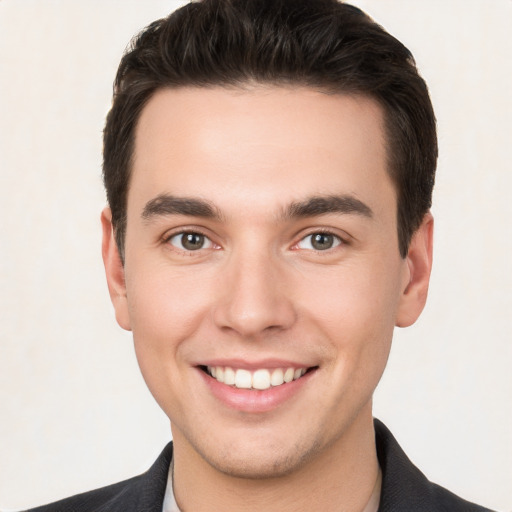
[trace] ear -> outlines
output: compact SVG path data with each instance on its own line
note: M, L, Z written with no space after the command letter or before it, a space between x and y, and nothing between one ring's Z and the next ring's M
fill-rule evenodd
M106 207L102 212L101 219L103 233L102 244L102 254L110 296L114 307L117 321L120 326L126 330L131 330L128 309L124 268L115 239L112 223L112 216L110 208Z
M433 242L433 217L429 211L425 216L420 226L414 234L411 241L406 259L407 273L402 294L400 300L397 314L396 323L397 327L406 327L412 325L417 319L421 313L425 305L427 297L432 264Z

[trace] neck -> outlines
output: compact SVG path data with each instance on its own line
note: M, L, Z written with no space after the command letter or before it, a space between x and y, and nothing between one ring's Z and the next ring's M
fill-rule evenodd
M312 510L354 512L377 511L380 486L379 467L376 453L375 436L370 406L368 411L364 411L343 433L332 445L326 447L314 458L298 470L284 476L260 479L240 478L219 472L197 454L179 430L173 428L174 446L174 492L178 505L183 512L194 511L200 512L211 510L214 503L217 510L235 510L243 512L266 510L264 512L296 512Z

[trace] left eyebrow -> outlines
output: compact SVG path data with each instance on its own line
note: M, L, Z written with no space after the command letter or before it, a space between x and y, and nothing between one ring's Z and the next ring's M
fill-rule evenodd
M302 218L328 214L332 213L347 214L354 214L369 218L373 218L373 212L369 206L353 196L349 195L330 195L326 196L313 196L303 201L291 203L284 211L283 218Z

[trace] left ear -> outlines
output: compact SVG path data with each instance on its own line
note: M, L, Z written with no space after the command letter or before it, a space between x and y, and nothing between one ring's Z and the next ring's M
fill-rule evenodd
M406 258L406 262L408 270L408 279L404 287L400 300L396 318L396 326L401 327L406 327L411 325L416 321L423 309L426 302L432 265L433 241L433 217L429 211L424 217L420 226L413 235L410 244Z

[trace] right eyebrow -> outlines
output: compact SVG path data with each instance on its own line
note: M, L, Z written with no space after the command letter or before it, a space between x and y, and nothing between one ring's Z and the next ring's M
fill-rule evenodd
M167 194L161 194L156 197L148 201L144 207L141 216L143 219L148 221L154 217L170 215L182 215L206 218L211 219L220 220L222 216L219 210L209 202L202 199L190 197L178 197Z
M373 218L373 213L370 207L352 195L348 194L344 195L312 196L303 201L291 203L284 211L284 218L294 218L311 217L333 213L346 214L354 214L369 218Z

